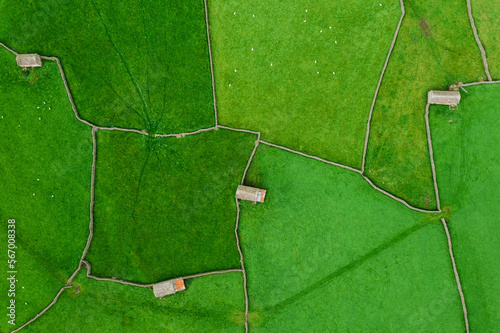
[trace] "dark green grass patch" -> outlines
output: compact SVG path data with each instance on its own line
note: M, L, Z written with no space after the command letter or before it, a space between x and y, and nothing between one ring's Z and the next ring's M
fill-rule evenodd
M360 169L367 119L376 85L400 15L399 4L395 1L348 1L312 2L304 0L284 3L280 1L208 1L220 124L261 131L265 140L355 167Z
M478 49L473 36L467 14L466 2L461 0L418 1L406 2L406 14L380 90L373 115L366 165L367 174L377 185L402 198L413 205L427 209L435 209L436 205L426 136L424 115L428 91L434 89L446 90L447 86L459 81L474 82L484 75L484 70Z
M57 303L45 314L26 328L27 332L163 332L239 332L243 331L244 311L243 281L241 273L234 273L203 277L186 281L187 287L185 291L160 299L155 299L151 289L133 287L110 282L102 282L86 278L83 272L74 281L73 288L63 293ZM81 288L79 294L75 294L77 287Z
M1 41L20 52L36 52L46 55L57 55L62 61L74 99L82 117L99 125L144 129L153 132L184 132L214 125L214 115L204 7L203 1L187 2L179 0L169 1L142 0L133 2L92 0L85 1L51 0L26 4L13 1L2 3L0 7L3 17L0 27Z
M415 212L371 188L358 174L267 146L260 146L250 169L247 183L267 189L266 203L255 205L243 203L240 222L241 238L249 283L251 329L259 331L404 331L405 327L419 328L420 320L429 321L428 330L433 331L461 328L460 305L457 292L453 287L453 274L447 252L446 240L435 215ZM434 300L438 301L439 315L432 313Z
M499 195L500 181L500 150L498 144L500 140L498 111L499 113L500 85L485 85L467 88L468 94L462 92L462 100L457 111L451 111L444 107L432 107L430 120L433 138L433 144L441 201L444 208L448 213L449 225L459 272L467 304L471 330L479 332L494 332L500 329L500 217Z
M98 132L95 217L94 235L88 257L92 264L95 275L149 283L200 272L240 267L234 232L236 212L234 199L235 193L254 145L255 135L225 130L218 130L181 138L156 138L135 134L119 132Z
M487 59L491 76L495 79L500 79L500 2L496 1L480 0L471 1L473 15L476 27L478 31L479 37L486 52Z
M0 233L2 256L0 287L2 291L0 301L4 310L0 324L0 331L4 332L20 325L33 317L49 304L57 292L76 269L88 236L92 148L91 129L76 119L70 105L57 66L54 62L46 62L44 66L24 73L16 64L15 56L1 47L0 55L0 174L2 179L0 195ZM9 299L8 292L7 271L15 271L17 281L15 294L16 308L16 326L8 325L6 316ZM16 261L14 269L8 266L7 227L9 219L15 219Z

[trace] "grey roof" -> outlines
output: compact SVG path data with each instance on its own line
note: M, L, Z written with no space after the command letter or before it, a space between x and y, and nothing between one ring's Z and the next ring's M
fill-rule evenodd
M178 291L183 290L185 289L183 280L184 279L180 278L178 279L170 280L157 283L153 285L153 290L155 297L164 297L164 296L176 293ZM180 282L181 283L176 283L176 282Z
M242 185L239 185L237 189L236 196L236 198L243 200L247 200L256 202L258 199L259 189Z
M170 280L171 281L166 281L158 283L153 285L153 290L155 297L162 297L176 292L174 282Z
M22 67L41 67L42 65L42 61L39 55L37 54L18 54L16 57L17 64Z
M428 103L431 104L449 105L454 106L459 104L461 96L459 91L442 91L432 90L428 92Z

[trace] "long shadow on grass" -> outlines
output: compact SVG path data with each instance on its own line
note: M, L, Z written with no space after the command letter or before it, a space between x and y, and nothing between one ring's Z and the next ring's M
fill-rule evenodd
M267 312L272 312L277 313L308 295L315 290L326 286L334 279L356 268L371 258L379 254L388 248L400 242L405 239L411 234L429 224L431 222L425 222L414 226L401 232L386 242L375 248L356 260L340 268L308 287L302 290L293 296L273 306L263 309Z

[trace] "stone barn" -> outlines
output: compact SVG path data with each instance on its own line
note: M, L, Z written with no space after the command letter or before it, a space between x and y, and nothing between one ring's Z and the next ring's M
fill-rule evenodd
M456 91L442 91L432 90L428 92L428 103L431 104L448 105L452 107L454 107L458 105L460 101L461 95L460 97L460 92Z
M242 185L239 185L237 189L236 196L237 199L246 200L256 202L264 202L266 193L266 190L250 187Z
M41 57L37 54L18 54L16 57L17 64L22 67L40 67L42 66L42 62Z
M179 291L185 290L185 286L184 281L182 278L177 278L179 279L176 279L160 282L153 285L153 290L155 297L159 298L163 297L167 295L173 294Z

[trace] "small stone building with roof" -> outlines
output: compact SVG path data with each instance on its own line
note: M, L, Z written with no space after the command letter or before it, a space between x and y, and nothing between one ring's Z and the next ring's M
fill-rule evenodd
M432 90L428 92L428 103L431 104L448 105L453 107L458 105L460 101L461 96L459 91L442 91Z
M266 193L266 190L250 187L242 185L239 185L237 189L236 196L237 199L246 200L256 202L264 202Z
M164 296L173 294L179 291L185 290L185 286L184 281L182 278L177 278L179 279L176 279L160 282L153 285L153 290L155 297L159 298Z
M22 67L42 67L42 62L41 57L37 54L18 54L16 57L17 64Z

